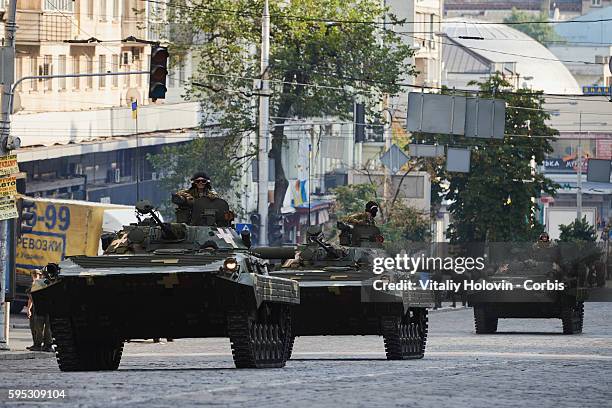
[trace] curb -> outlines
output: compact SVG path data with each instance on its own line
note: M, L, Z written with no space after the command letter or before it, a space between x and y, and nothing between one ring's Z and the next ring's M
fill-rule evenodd
M55 353L45 352L16 351L0 351L0 360L19 360L34 359L51 358L55 357Z
M451 307L445 307L437 309L429 309L429 313L443 313L457 311L471 310L473 308L471 307L464 307L460 306L460 307L453 308Z

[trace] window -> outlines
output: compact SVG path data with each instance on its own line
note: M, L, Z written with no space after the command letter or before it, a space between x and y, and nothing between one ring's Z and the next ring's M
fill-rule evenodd
M87 16L89 19L93 19L94 17L94 0L88 0L87 7Z
M73 59L73 74L79 74L80 72L80 57L78 56L74 56ZM73 89L78 90L80 87L80 79L79 77L75 77L74 79L73 77Z
M66 73L66 55L60 55L58 59L58 74L61 75L65 75ZM59 78L58 83L59 81L59 89L62 90L66 90L66 78Z
M30 75L33 76L37 75L38 64L37 63L37 57L34 56L30 58ZM30 85L32 91L37 91L38 89L38 82L36 79L32 79L34 80L31 80Z
M113 20L118 20L119 18L119 0L113 0L113 12L112 17L113 15Z
M176 71L174 68L175 65L174 60L171 56L168 62L168 71L169 71L167 76L168 80L168 86L171 88L175 87L175 79Z
M99 72L102 73L107 72L106 63L106 55L100 55L99 58ZM99 79L99 87L101 88L105 88L106 86L106 77L104 76L100 76Z
M73 8L74 0L44 0L44 10L49 11L67 11L72 12Z
M434 22L435 16L434 14L430 14L429 25L429 33L430 39L434 40Z
M45 55L44 57L44 61L42 67L42 75L53 75L52 64L52 56L50 55ZM50 91L52 90L53 79L45 79L45 90Z
M89 74L93 74L93 60L91 56L86 56L86 72ZM94 77L90 76L86 78L86 89L92 89L93 87L93 78Z
M136 76L136 83L138 87L142 86L142 75L138 74L134 76ZM142 69L142 62L141 60L137 60L136 63L136 69L137 71L141 71Z
M185 81L185 65L181 63L179 63L179 86L181 86Z
M591 0L591 5L595 7L600 7L601 5L601 0Z
M99 15L99 19L103 21L105 21L107 18L107 4L106 0L99 0L100 8Z
M112 63L112 71L116 71L115 72L119 70L119 55L115 54L114 54L111 61ZM111 86L114 88L118 88L119 84L119 76L115 75L113 75L111 81Z

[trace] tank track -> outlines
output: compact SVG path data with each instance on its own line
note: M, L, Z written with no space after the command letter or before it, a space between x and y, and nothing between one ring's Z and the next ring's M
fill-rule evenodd
M281 306L278 317L270 321L254 316L251 312L244 310L235 310L228 312L228 331L234 360L236 368L283 368L289 356L292 345L291 324L289 312L287 306Z
M474 316L475 330L476 334L491 334L497 332L498 322L498 318L492 316L488 313L484 307L480 306L481 307L474 307Z
M287 344L287 350L286 354L287 356L287 360L291 359L293 348L295 340L295 336L291 336Z
M101 371L116 370L120 364L123 348L123 342L89 343L79 343L75 335L75 331L73 323L70 318L51 318L51 327L56 353L58 364L61 371Z
M411 309L405 316L387 316L382 319L382 333L384 340L386 356L388 360L396 360L419 359L424 357L427 339L428 329L427 309Z
M564 334L577 334L582 333L583 328L584 314L584 302L576 302L576 304L571 306L564 307L561 312L561 316L563 331Z

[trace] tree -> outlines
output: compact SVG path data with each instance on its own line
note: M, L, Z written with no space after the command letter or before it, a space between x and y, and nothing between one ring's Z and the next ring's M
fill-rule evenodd
M337 0L312 0L290 1L272 0L270 4L271 24L271 62L268 73L271 83L270 109L272 141L270 157L274 159L275 169L274 201L269 214L279 214L288 184L282 161L282 149L285 142L284 126L287 119L330 116L344 120L351 118L354 100L368 101L367 106L371 108L380 103L384 94L396 95L400 89L397 80L402 77L415 74L414 68L408 64L407 60L413 53L395 33L374 22L379 21L396 22L396 18L387 13L378 0L359 0L352 2ZM210 0L203 4L187 6L181 1L170 1L171 15L175 15L195 33L205 33L194 37L199 43L192 48L198 62L188 94L193 100L201 101L205 111L214 113L210 117L228 137L228 143L233 145L256 132L257 91L253 89L254 80L259 78L260 65L258 49L260 42L263 0ZM254 156L253 143L247 155Z
M429 239L430 233L429 220L420 211L405 204L400 200L395 200L393 204L380 202L388 211L387 222L381 223L379 219L377 223L385 239L385 247L391 254L395 254L406 248L408 242L423 242ZM336 202L333 212L338 219L350 214L364 211L367 201L378 201L376 195L376 184L354 184L335 188Z
M213 188L227 199L227 194L238 179L238 165L235 161L229 160L231 146L226 143L226 138L218 137L211 137L197 139L188 143L177 145L168 145L163 147L161 153L147 157L153 168L160 176L162 188L169 193L176 191L183 188L188 188L190 184L189 180L195 172L204 171L211 177ZM161 210L165 217L173 218L173 206L168 198L168 202L162 203Z
M541 92L522 89L511 92L502 92L503 89L511 89L511 84L498 74L479 85L481 97L494 97L506 100L505 136L502 140L470 138L459 136L417 134L413 136L418 141L471 148L471 167L469 173L452 173L446 171L444 161L437 159L422 160L432 176L432 198L441 193L451 202L448 208L453 218L448 232L451 242L522 241L534 241L543 228L534 215L537 209L536 199L544 192L552 196L558 186L534 170L532 163L542 163L546 154L552 151L551 141L558 132L544 124L550 115L543 109L544 99Z
M576 219L571 223L567 225L559 225L560 233L559 242L574 242L578 241L595 242L597 235L594 226L590 225L585 216L581 219Z
M540 43L544 43L557 41L561 41L562 37L555 32L552 24L534 23L537 22L548 21L548 13L540 13L539 15L535 15L525 12L513 8L510 16L503 19L504 23L525 23L523 24L512 24L512 27L530 36Z

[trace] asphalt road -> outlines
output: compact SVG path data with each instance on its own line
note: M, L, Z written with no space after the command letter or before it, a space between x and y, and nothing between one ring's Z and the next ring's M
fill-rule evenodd
M337 406L385 407L390 406L432 407L612 407L612 303L587 303L584 335L562 336L560 320L500 320L499 335L474 335L471 309L430 314L430 336L425 359L410 361L385 361L382 338L372 336L297 338L293 358L284 369L256 370L234 370L228 339L179 339L172 343L137 342L127 344L119 371L112 372L82 373L60 373L54 358L16 361L0 361L0 406L71 405L105 407L144 406L150 407L187 406ZM46 401L8 399L8 389L65 390L66 398Z

